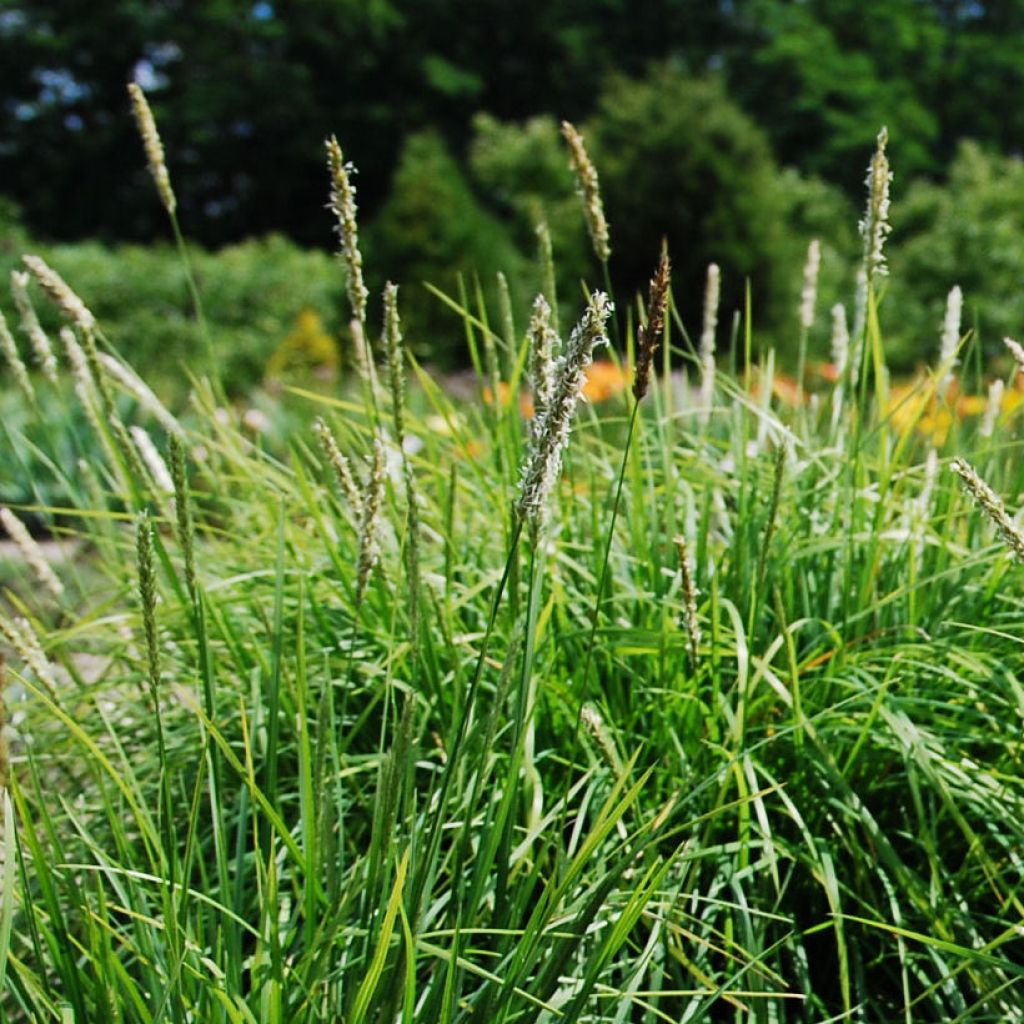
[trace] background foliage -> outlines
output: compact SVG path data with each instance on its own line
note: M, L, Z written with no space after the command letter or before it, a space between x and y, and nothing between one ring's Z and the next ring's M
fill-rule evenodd
M597 159L614 231L610 271L620 297L643 285L656 237L666 233L675 259L680 312L691 330L698 321L704 265L722 264L727 317L751 281L757 302L759 336L791 355L800 256L812 236L826 237L823 302L849 289L859 243L851 231L863 188L864 157L880 124L889 125L896 173L892 258L909 269L901 278L901 322L891 330L894 366L909 371L933 338L957 266L969 313L989 348L1020 325L1006 283L1024 272L1013 197L1019 177L1014 157L1024 115L1002 102L1022 85L1018 53L1024 10L1020 2L739 0L733 3L654 0L639 7L620 0L474 4L472 17L451 0L346 2L155 4L118 0L88 9L75 0L4 1L0 8L0 171L8 227L16 208L29 235L44 242L150 243L168 236L127 110L124 84L133 78L147 90L159 120L187 234L213 250L273 232L272 250L229 250L223 272L206 261L204 276L238 282L249 259L253 285L271 267L258 253L273 251L280 283L300 267L295 286L270 287L277 323L234 320L234 284L211 288L209 317L235 356L228 379L249 387L302 309L318 311L332 331L342 319L336 278L317 256L285 255L285 239L326 252L333 244L326 217L321 140L335 131L355 165L371 286L383 285L383 266L401 284L414 346L422 356L450 365L468 358L462 333L421 283L428 280L451 295L477 286L497 317L495 270L504 269L520 320L524 319L540 220L551 229L563 303L600 274L587 246L556 124L565 116L581 125ZM135 303L124 303L135 277L86 273L90 301L116 320L128 307L169 311L158 323L130 323L131 344L167 360L188 354L195 331L170 300L177 268L140 272ZM100 250L88 248L73 260L96 265Z

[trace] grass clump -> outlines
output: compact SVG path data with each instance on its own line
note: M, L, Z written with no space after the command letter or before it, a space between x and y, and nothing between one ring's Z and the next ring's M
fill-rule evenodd
M1004 538L1018 531L998 497L1024 490L1009 411L989 434L953 418L941 439L919 430L924 410L950 406L946 361L900 400L919 413L898 417L889 387L874 274L861 279L856 330L834 390L786 406L770 353L736 377L714 362L714 333L699 355L687 343L662 260L635 332L631 312L590 289L563 347L548 301L535 302L529 335L489 328L485 309L452 298L491 401L453 401L402 345L396 288L387 288L382 321L391 387L382 388L370 357L358 394L332 396L291 389L308 425L272 445L224 407L217 385L196 379L189 418L170 434L165 480L131 444L134 408L89 420L97 439L81 469L53 464L75 501L62 512L84 555L60 568L61 599L9 589L0 627L11 650L0 929L0 1003L5 1020L302 1022L1018 1020L1021 1001L1021 644L1024 598L1018 568L955 484L971 458ZM576 408L585 368L614 322L644 377L601 410ZM79 390L89 401L112 385L106 361L81 364ZM538 412L531 425L518 395L527 365ZM734 340L750 357L755 339L748 305Z

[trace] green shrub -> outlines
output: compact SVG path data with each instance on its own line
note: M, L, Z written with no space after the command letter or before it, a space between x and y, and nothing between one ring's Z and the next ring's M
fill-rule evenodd
M484 113L474 119L474 137L468 155L474 182L491 198L510 212L515 241L522 253L533 252L537 243L535 231L541 221L547 223L551 236L557 274L558 292L564 306L563 316L570 317L578 295L579 280L594 275L593 256L564 142L555 119L545 114L521 123L503 123Z
M453 320L450 310L421 286L426 281L451 295L457 295L460 274L470 288L475 275L486 284L485 293L494 297L490 284L500 269L514 285L525 275L525 262L515 247L504 224L485 209L473 193L463 173L436 132L422 132L408 138L394 177L388 201L366 232L367 272L372 292L380 292L386 267L389 278L402 287L403 317L410 342L418 353L448 364L466 360L464 334ZM371 301L371 318L380 305Z
M666 236L673 257L676 291L687 323L698 323L706 266L710 260L721 264L723 279L723 307L730 310L742 306L744 279L750 277L759 314L770 323L782 316L778 295L780 246L785 238L784 201L765 134L728 98L717 79L694 79L669 66L659 66L642 80L614 76L600 98L599 110L588 124L587 142L597 165L612 230L612 266L619 293L628 295L645 286L657 257L659 238Z
M981 343L990 355L1000 352L1002 336L1020 334L1024 320L1024 294L1019 285L1024 276L1024 161L989 153L973 142L961 143L944 186L925 181L914 182L893 206L892 280L883 312L893 336L890 356L905 368L929 359L936 347L947 293L955 283L963 288L965 304L964 329L977 326ZM898 309L898 315L886 313L886 309Z
M108 247L95 242L35 247L23 239L20 247L0 252L0 270L5 287L8 273L26 250L38 252L70 283L94 313L111 342L154 382L154 388L170 400L178 400L189 388L188 372L206 367L206 346L190 300L185 272L175 249L167 245ZM304 309L313 310L335 332L338 327L344 291L342 274L327 253L301 249L278 235L227 247L215 253L193 247L192 260L220 374L230 394L246 393L262 380L268 359L291 330L296 316ZM47 304L41 301L36 303L43 325L55 333L60 321ZM12 321L12 307L8 299L0 297L0 305Z

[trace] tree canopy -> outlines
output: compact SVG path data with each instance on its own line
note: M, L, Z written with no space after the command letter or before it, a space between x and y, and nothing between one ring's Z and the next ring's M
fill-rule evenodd
M720 73L730 94L766 133L780 162L832 180L851 192L859 188L865 151L882 121L891 127L894 159L905 173L942 174L962 137L972 137L1010 154L1022 136L1024 112L1002 102L1018 91L1024 71L1016 53L1024 18L1021 1L903 0L651 0L640 5L624 0L478 0L469 8L452 0L315 0L189 3L130 0L2 0L0 15L0 192L17 201L31 229L48 237L146 239L160 229L160 210L152 198L127 108L124 83L135 79L147 90L165 136L174 182L191 233L214 244L276 229L304 242L326 243L320 145L334 131L360 170L360 202L371 213L384 203L405 140L429 128L462 160L478 112L511 122L544 113L586 121L612 73L641 77L652 64L668 61L693 76Z

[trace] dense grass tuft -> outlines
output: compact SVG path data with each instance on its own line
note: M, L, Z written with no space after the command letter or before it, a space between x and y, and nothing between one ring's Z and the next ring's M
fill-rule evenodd
M4 424L16 458L69 505L16 510L77 540L76 557L58 566L65 592L53 601L15 577L1 621L12 654L5 693L12 734L0 880L0 1015L11 1021L335 1022L992 1021L1022 1020L1022 992L1024 596L1019 567L948 468L961 455L1011 504L1024 489L1012 411L989 437L956 416L956 389L937 394L949 366L890 396L881 325L894 315L867 285L851 367L811 402L782 403L769 355L735 375L697 361L670 304L655 380L639 405L629 390L579 412L543 516L523 513L521 487L534 438L520 394L529 351L509 312L496 332L482 307L447 298L481 363L479 400L454 400L402 350L394 294L389 294L390 389L373 372L339 395L291 389L285 435L225 406L218 385L199 378L162 472L124 424L166 430L118 393L101 416L98 381L80 377L76 394L36 380L38 407L79 419L78 464L44 448L61 431ZM613 329L631 353L635 317L623 306ZM748 308L734 345L749 356L755 340ZM706 410L685 376L711 375ZM945 436L919 429L945 412ZM960 394L983 383L965 369ZM958 365L976 366L967 340Z

